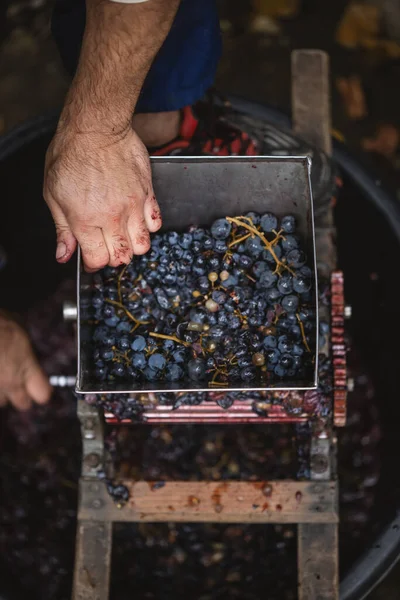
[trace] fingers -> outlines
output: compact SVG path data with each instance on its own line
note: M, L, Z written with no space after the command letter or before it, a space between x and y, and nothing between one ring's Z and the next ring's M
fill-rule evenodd
M142 255L149 251L151 245L149 231L146 222L142 213L138 213L138 211L134 211L130 216L128 220L128 228L130 239L132 240L133 252L136 255Z
M27 395L35 402L39 404L44 404L48 402L51 395L52 389L46 376L35 359L25 371L25 387Z
M132 258L133 251L132 244L125 217L117 216L119 217L112 217L107 223L103 230L106 245L108 250L109 258L109 266L116 267L122 264L129 264Z
M109 264L110 258L109 250L108 248L101 228L93 226L76 230L75 232L75 236L81 248L84 265L87 271L95 271L104 267Z
M67 263L75 251L77 246L77 241L70 228L63 212L56 202L52 201L49 205L49 207L53 217L56 229L57 238L56 259L59 263Z
M14 407L18 410L23 411L30 410L32 403L31 399L28 394L24 387L19 386L9 389L8 394L9 400Z
M157 202L154 194L146 200L144 207L144 216L147 227L149 231L153 233L159 230L162 224L161 212L159 206Z

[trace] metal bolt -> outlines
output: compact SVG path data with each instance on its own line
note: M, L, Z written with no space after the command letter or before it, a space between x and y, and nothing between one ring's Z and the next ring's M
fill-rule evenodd
M76 321L77 319L77 307L75 303L71 302L65 302L63 305L63 317L65 321Z
M344 308L344 315L345 319L350 319L352 316L352 306L350 305L346 305Z
M98 493L100 491L100 487L99 484L95 483L91 483L89 487L89 491L92 493Z
M85 419L84 424L85 429L91 430L94 429L95 423L94 419L90 417L90 418Z
M92 508L97 509L101 508L103 504L102 500L97 498L92 501Z
M100 457L99 455L95 453L91 453L85 457L85 463L91 468L96 468L100 463Z
M349 392L353 392L355 388L355 382L354 378L349 377L347 380L347 391Z
M329 465L328 458L322 454L316 454L311 457L311 471L313 471L318 474L322 474L323 473L327 470Z
M49 379L50 385L53 387L75 387L76 381L76 377L74 376L52 375Z
M84 437L86 440L90 440L95 438L95 432L93 430L89 429L84 431Z

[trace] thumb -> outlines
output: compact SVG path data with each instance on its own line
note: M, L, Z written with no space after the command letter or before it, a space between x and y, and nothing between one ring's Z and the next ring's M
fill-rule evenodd
M39 404L46 404L50 398L52 389L48 379L39 365L35 357L32 354L25 368L25 388L28 395L32 400Z
M75 251L77 246L77 242L72 232L65 216L58 204L53 201L51 204L50 208L55 224L57 237L56 260L60 263L66 263L71 257Z

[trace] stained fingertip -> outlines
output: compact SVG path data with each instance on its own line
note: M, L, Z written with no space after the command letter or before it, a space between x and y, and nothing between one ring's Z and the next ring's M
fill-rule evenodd
M58 238L56 252L56 259L58 263L63 264L67 262L71 258L74 253L76 249L77 245L76 239L72 236L67 240L63 240L62 238Z
M109 250L109 255L110 259L108 264L112 267L117 267L123 264L129 264L132 258L133 252L131 244L128 240L128 232L126 232L126 235L116 234L113 235L109 233L105 232L105 237L107 246Z
M156 200L154 195L146 201L144 209L144 214L147 227L149 231L153 233L157 231L161 228L162 224L162 218L160 208Z
M148 231L146 228L142 228L139 232L134 239L134 253L137 255L142 255L146 253L150 250L151 244L150 236Z

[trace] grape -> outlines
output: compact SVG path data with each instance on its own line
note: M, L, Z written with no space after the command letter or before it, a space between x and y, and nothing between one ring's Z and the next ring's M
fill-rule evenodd
M299 303L299 298L296 296L291 294L286 296L282 299L282 308L287 312L294 312L298 309Z
M123 364L119 363L115 363L112 367L111 371L113 375L117 376L118 377L124 377L126 373L126 370Z
M166 380L172 382L181 380L183 376L183 370L179 365L175 364L169 364L167 367L165 376Z
M303 293L308 292L311 288L311 280L308 278L301 275L298 276L293 279L293 288L295 292L299 293Z
M259 237L249 237L245 242L245 250L252 256L257 257L260 255L264 248L263 244Z
M149 367L155 370L161 370L165 367L166 363L166 359L163 355L158 353L154 353L149 357L148 361Z
M290 235L284 235L286 236L282 239L281 244L282 247L285 252L288 252L294 249L298 249L299 243L297 236L292 235L288 234Z
M128 350L130 347L130 342L129 338L124 336L119 339L118 338L117 347L123 351Z
M254 380L256 376L256 374L255 369L249 366L244 367L240 372L240 376L242 380L246 382L250 382Z
M272 232L272 231L277 229L278 225L278 221L276 217L271 213L266 213L261 216L260 224L262 230L267 233Z
M283 294L291 294L291 293L293 289L293 279L291 275L289 274L283 274L279 279L277 285L278 290Z
M206 373L205 362L201 359L197 359L189 361L188 366L188 374L191 379L195 381L199 381L204 379Z
M261 274L258 282L257 287L262 288L271 288L277 282L278 278L278 276L272 272L272 271L266 268Z
M101 357L106 361L110 361L114 358L114 354L113 350L105 349L101 351Z
M265 349L273 349L277 347L277 341L276 337L272 335L269 335L265 337L263 341L263 345Z
M231 230L231 225L224 217L215 221L214 222L211 227L211 234L215 239L220 240L224 240L229 237Z
M266 354L266 360L267 364L269 364L273 365L277 364L280 358L280 354L279 350L275 349L270 349Z
M253 225L259 225L261 216L254 212L249 212L245 214L245 216L247 219L251 219Z
M131 362L132 366L137 369L143 369L146 367L147 363L146 357L144 353L140 352L136 352L132 355Z
M119 322L116 328L116 331L126 333L131 331L132 327L131 323L126 321L122 321L120 322Z
M296 228L296 222L294 216L290 215L287 215L282 218L280 226L283 231L287 233L294 233Z
M173 360L178 364L184 363L186 359L186 354L184 350L182 349L177 349L172 355Z
M287 259L289 266L296 268L298 268L304 266L306 261L306 257L304 253L300 250L296 249L292 249L287 255Z
M178 245L179 238L179 234L175 232L169 232L166 237L167 240L170 245L175 246L177 243Z

